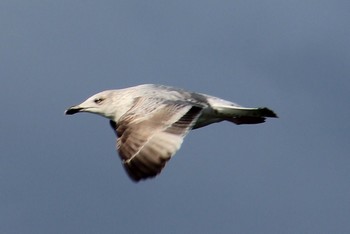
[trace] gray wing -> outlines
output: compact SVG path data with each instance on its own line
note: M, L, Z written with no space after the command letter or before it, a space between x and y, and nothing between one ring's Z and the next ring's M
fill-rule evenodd
M192 128L202 111L202 107L193 105L186 102L170 102L172 101L161 102L149 99L139 98L133 107L124 115L120 119L117 124L111 120L111 125L114 129L118 137L117 142L117 148L125 169L129 176L135 181L153 177L160 173L166 163L175 153L180 147L186 135Z

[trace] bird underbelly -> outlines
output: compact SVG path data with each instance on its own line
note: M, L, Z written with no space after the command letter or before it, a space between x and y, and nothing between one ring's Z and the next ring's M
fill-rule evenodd
M194 129L200 128L211 124L223 121L223 119L217 116L218 115L211 111L203 111L202 115L199 117L195 124L193 128Z

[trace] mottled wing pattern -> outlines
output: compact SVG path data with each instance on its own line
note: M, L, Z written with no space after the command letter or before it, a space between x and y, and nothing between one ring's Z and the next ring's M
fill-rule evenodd
M138 98L135 102L134 107L121 117L117 124L111 121L111 124L114 128L118 137L117 142L117 148L125 169L130 177L135 181L148 178L153 177L160 173L166 163L175 153L180 147L185 136L191 129L202 111L202 107L198 106L194 106L190 103L179 101L169 101L163 102L156 99L152 99Z

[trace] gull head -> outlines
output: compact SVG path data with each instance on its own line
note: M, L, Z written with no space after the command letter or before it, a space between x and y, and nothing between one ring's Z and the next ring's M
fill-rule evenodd
M96 94L90 97L80 104L72 106L65 111L66 116L67 115L71 115L82 112L85 112L97 114L112 120L116 118L115 117L118 107L116 100L118 96L118 94L117 90L108 90Z

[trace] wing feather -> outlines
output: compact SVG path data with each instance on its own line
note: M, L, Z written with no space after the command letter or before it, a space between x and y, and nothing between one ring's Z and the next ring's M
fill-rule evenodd
M153 177L160 173L168 161L180 147L186 134L190 131L201 113L202 107L193 105L190 103L177 101L162 103L157 100L156 108L154 107L155 101L137 99L134 106L116 123L111 120L111 125L116 132L118 137L117 142L117 148L125 169L129 176L135 181ZM147 107L147 105L152 105L152 107Z

